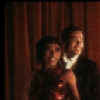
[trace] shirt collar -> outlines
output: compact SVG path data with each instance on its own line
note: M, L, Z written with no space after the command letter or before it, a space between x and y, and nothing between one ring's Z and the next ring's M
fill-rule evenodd
M75 57L68 59L70 58L68 58L66 53L64 53L62 57L65 62L70 61L74 61L80 56L78 55L73 56Z

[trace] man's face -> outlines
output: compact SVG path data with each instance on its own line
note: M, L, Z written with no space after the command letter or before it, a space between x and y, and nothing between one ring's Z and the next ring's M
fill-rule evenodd
M69 40L68 44L65 44L65 46L66 50L65 50L70 57L74 57L72 56L81 54L82 50L84 46L84 38L82 32L83 31L74 31L73 33L72 31L71 38Z

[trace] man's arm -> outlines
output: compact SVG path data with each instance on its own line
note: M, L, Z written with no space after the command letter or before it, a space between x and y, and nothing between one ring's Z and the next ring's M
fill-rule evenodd
M97 64L95 62L95 64L91 70L91 74L90 83L90 100L100 100L100 77L99 68Z

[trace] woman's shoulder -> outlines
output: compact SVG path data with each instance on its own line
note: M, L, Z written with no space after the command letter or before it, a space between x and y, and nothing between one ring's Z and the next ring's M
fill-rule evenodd
M41 70L37 70L31 73L31 78L34 79L32 78L38 79L43 76L43 71Z
M63 78L66 83L72 83L76 82L76 80L74 72L71 70L65 70L65 74L64 74Z

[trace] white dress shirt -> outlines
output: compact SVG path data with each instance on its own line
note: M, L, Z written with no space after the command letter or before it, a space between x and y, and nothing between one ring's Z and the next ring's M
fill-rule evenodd
M73 58L69 58L68 59L67 54L64 53L62 57L64 61L66 64L65 68L67 69L71 69L76 63L77 61L77 57L78 59L79 55L75 55Z

